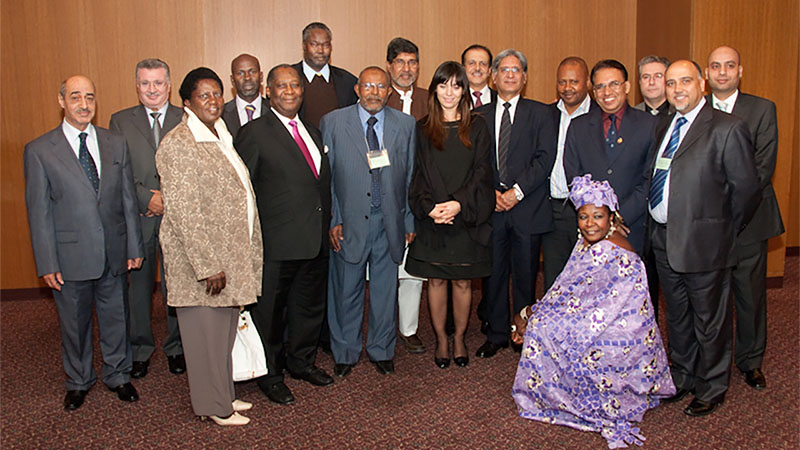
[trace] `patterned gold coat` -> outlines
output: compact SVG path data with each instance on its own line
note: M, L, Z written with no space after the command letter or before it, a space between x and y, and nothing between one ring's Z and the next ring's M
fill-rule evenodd
M175 307L200 306L222 307L254 304L261 293L263 254L261 230L257 212L251 233L248 220L247 197L248 193L235 169L215 142L197 142L187 123L187 114L182 121L162 139L156 155L156 164L161 180L164 214L159 234L164 258L165 277L169 293L168 304ZM226 274L226 286L216 297L206 294L203 280L222 271Z

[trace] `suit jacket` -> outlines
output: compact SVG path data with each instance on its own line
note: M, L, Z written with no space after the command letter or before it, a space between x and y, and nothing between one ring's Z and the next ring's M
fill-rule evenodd
M222 117L229 131L234 139L236 138L239 130L242 127L236 106L235 98L225 104L223 111ZM269 100L262 96L261 99L261 115L263 116L270 111Z
M352 74L346 70L330 65L330 81L333 83L339 108L355 104L359 100L354 88L359 80ZM302 79L306 82L302 66L302 61L292 65ZM305 115L305 103L310 100L305 96L299 114L305 125L306 122Z
M321 154L319 178L315 178L302 152L287 129L273 111L267 109L266 113L243 128L235 140L235 147L249 169L257 200L263 234L265 259L275 261L312 259L318 255L322 246L327 254L329 222L331 217L330 166L319 131L309 124L303 122Z
M556 147L556 155L559 148L557 148L560 129L561 111L558 107L558 100L554 102L547 105L552 115L552 117L554 128ZM599 109L599 105L590 97L589 111L587 113ZM567 186L569 189L569 184L572 180L565 175ZM549 186L550 180L550 175L547 182ZM562 156L562 166L563 164L563 154ZM552 169L549 174L552 175ZM565 146L566 144L566 136L565 138ZM572 206L570 202L570 206Z
M32 245L39 276L61 271L64 280L79 281L98 279L103 275L107 264L111 273L117 277L127 272L127 259L143 257L143 247L135 191L127 147L123 138L100 127L95 127L101 161L100 185L97 193L91 185L60 126L27 144L23 155L26 186L25 194Z
M763 98L743 93L740 91L733 109L731 113L745 122L749 131L755 153L754 157L761 191L761 200L754 216L738 237L740 244L753 244L779 235L785 232L775 193L771 181L775 169L778 146L778 136L776 110L775 104L771 101ZM705 100L712 102L710 94Z
M656 109L659 111L656 117L663 115L674 113L674 108L672 108L670 104L666 101ZM644 101L632 107L635 109L643 111L650 113L649 108Z
M323 117L321 124L323 142L328 151L332 175L332 218L330 226L344 225L340 254L349 264L361 263L366 256L365 250L368 237L368 220L370 207L371 178L366 153L368 148L356 104L332 112ZM413 214L408 206L408 192L413 170L415 146L415 121L412 117L392 108L384 108L383 147L387 150L391 165L381 168L381 206L391 259L398 264L402 262L405 246L405 234L414 232Z
M628 240L637 252L643 252L644 237L647 209L646 197L649 189L650 169L649 163L654 144L654 131L657 121L651 114L627 106L618 127L618 139L610 159L606 154L603 130L602 111L600 107L591 108L587 114L575 118L570 124L566 139L564 153L564 166L566 177L569 183L575 177L590 173L593 179L598 181L607 180L614 190L618 198L620 211L624 221L631 231Z
M760 189L749 134L744 123L740 119L716 110L707 102L697 115L672 158L670 170L667 237L666 248L670 266L677 272L702 272L718 270L735 265L737 261L733 252L736 236L753 215L760 199ZM656 149L660 149L672 122L674 114L665 117L656 128ZM652 157L650 167L650 174L654 171L656 158Z
M112 115L109 124L109 129L125 137L129 152L140 217L143 241L146 242L150 240L160 224L161 216L145 217L149 203L153 195L152 190L160 190L160 179L156 169L155 160L156 147L146 108L142 104L116 112ZM161 133L162 140L165 135L181 121L183 109L169 104L163 122Z
M524 194L524 198L508 213L511 217L511 222L517 231L533 234L540 234L553 230L552 211L548 201L550 191L549 178L556 156L556 127L546 105L536 101L520 98L517 105L511 133L507 163L509 188L518 183ZM497 169L496 128L495 122L496 108L502 108L500 99L496 102L479 107L475 111L483 116L487 124L491 136L492 148L491 156L494 175L494 189L503 191Z
M428 114L428 90L415 86L412 93L411 116L418 120L424 117ZM394 88L390 86L388 98L386 104L388 106L402 112L402 101Z
M256 302L257 296L261 294L261 276L263 265L263 252L260 226L257 214L251 231L248 217L247 198L248 192L237 172L216 142L197 142L187 124L188 115L184 114L181 122L163 138L156 156L156 164L161 177L165 211L159 233L163 254L166 284L169 291L168 304L175 307L199 306L222 307L247 305ZM227 285L218 295L211 296L206 293L206 284L198 282L220 272L225 272Z

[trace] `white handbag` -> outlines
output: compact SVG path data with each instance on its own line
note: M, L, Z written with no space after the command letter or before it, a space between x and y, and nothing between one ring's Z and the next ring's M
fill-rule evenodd
M233 381L244 381L259 377L268 374L267 363L262 342L258 332L252 321L249 311L242 310L239 315L235 340L232 352Z

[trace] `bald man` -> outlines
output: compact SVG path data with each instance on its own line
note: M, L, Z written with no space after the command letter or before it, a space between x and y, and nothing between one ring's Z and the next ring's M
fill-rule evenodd
M261 91L263 80L263 74L258 59L248 54L241 54L234 59L231 64L231 81L236 90L236 97L224 105L222 117L232 137L236 138L240 128L251 121L257 119L269 109L269 101L261 95Z

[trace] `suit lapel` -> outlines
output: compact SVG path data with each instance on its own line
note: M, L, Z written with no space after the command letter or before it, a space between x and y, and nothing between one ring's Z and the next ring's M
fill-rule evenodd
M136 128L145 138L150 146L154 153L156 148L153 132L148 117L148 113L146 109L143 105L141 105L133 110L133 123Z
M176 126L181 121L183 114L183 109L169 104L167 109L166 116L164 119L164 125L161 130L170 130Z
M712 116L712 107L710 103L707 103L698 114L683 139L673 158L674 159L678 157L685 152L688 148L692 146L695 141L705 134L706 130L710 127Z
M60 127L55 130L51 140L53 147L53 153L78 180L90 190L92 194L96 194L92 185L89 180L73 150Z
M585 142L592 147L589 150L588 154L595 158L599 159L605 167L609 167L609 161L605 149L605 138L603 128L602 114L599 109L593 109L590 107L587 118L589 122L589 128L594 135L590 137Z
M368 165L366 154L368 148L365 134L362 133L363 128L358 113L358 106L354 106L351 110L350 116L347 120L351 123L346 126L346 131L349 135L350 141L354 143L354 149L360 156L363 161ZM384 147L386 147L386 128L384 123ZM384 118L388 115L385 111Z
M530 111L527 102L521 96L516 107L515 115L512 126L511 135L509 143L509 155L513 153L513 149L517 148L517 142L521 139L520 134L530 121Z

